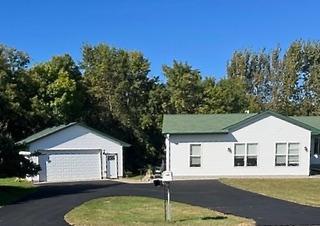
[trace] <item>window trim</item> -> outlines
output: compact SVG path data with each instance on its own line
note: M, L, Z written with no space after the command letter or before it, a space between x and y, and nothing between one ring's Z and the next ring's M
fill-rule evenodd
M300 165L300 143L298 142L276 142L275 145L274 166L277 167L299 167ZM292 144L297 144L298 146L298 154L291 154L289 155L289 145ZM286 147L285 154L277 154L277 144L285 144ZM279 156L285 156L285 165L276 165L276 157ZM294 156L298 156L298 161L297 165L289 165L289 156Z
M193 143L195 144L190 144L189 149L189 167L192 168L198 168L202 166L202 145L199 143ZM192 155L191 149L192 151L192 146L200 146L200 154L198 155ZM200 159L200 163L199 167L198 165L192 165L191 162L191 158L194 157L199 157Z
M274 166L279 167L283 167L287 166L288 152L288 143L286 142L276 142L275 145L275 153L274 162ZM285 144L286 146L285 154L277 154L277 145L279 144ZM277 165L276 161L277 157L278 156L284 156L285 158L285 165Z
M246 165L244 166L249 167L257 167L258 165L258 143L246 143L246 153L245 151L246 157ZM248 156L251 157L256 157L256 164L255 166L251 165L253 166L248 166L247 164L247 160ZM248 145L256 145L257 148L256 153L257 154L252 155L254 154L248 154Z
M258 146L258 142L249 142L245 143L243 142L241 143L234 143L233 161L233 167L258 167ZM255 155L251 154L248 154L248 145L253 145L251 144L256 145L257 145L257 153ZM239 157L243 156L244 158L244 165L242 166L236 166L235 163L235 157L237 156L241 156ZM243 145L245 146L245 150L243 155L237 155L236 152L236 145ZM256 157L256 160L257 164L254 166L248 166L247 163L247 158L249 157Z
M295 143L294 142L290 142L289 144L288 142L288 153L287 162L288 166L299 166L300 162L300 144L299 142L295 142ZM298 153L296 154L290 154L289 152L289 148L290 144L295 144L299 146L298 147ZM298 160L296 165L289 165L289 157L291 156L298 156Z

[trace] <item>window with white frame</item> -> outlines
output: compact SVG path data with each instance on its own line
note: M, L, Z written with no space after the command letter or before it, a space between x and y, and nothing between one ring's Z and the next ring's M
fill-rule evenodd
M287 147L286 149L287 144L285 143L278 143L276 144L276 148L275 165L278 166L286 166L286 157L287 151L286 152Z
M259 146L255 143L249 143L251 144L247 144L247 152L246 165L249 166L257 166L257 146Z
M288 146L288 166L298 166L299 164L299 143L289 143Z
M234 166L244 166L245 164L245 144L235 144L234 151Z
M276 166L298 166L299 164L299 143L276 143L275 163Z
M255 143L246 143L248 144L243 143L241 144L235 144L234 149L234 166L257 166L257 146L259 146Z
M199 144L191 144L190 147L190 167L201 167L201 145Z

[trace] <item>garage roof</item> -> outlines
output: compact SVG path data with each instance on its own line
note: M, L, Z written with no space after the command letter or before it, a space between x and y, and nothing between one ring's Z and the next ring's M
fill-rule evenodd
M127 147L131 146L131 145L127 143L113 137L107 134L92 128L84 124L85 123L71 122L73 123L65 124L48 128L38 132L18 142L19 143L24 143L29 144L35 141L55 133L75 125L79 125L88 129L93 133L101 136L114 141L125 147Z
M233 130L246 125L250 124L263 118L271 115L303 128L311 131L313 135L320 134L320 116L298 116L290 117L286 116L270 111L264 111L266 112L249 114L244 113L228 114L184 114L164 115L163 121L162 134L199 134L222 133L227 133Z

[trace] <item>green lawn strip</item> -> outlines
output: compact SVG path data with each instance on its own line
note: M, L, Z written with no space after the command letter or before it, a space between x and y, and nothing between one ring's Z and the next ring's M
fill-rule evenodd
M299 179L295 178L283 179L282 178L276 179L238 179L224 178L220 180L220 181L228 185L245 190L276 198L310 206L320 207L320 198L319 194L320 188L320 179L316 178L307 178Z
M18 200L19 199L32 192L36 189L31 182L30 182L23 180L18 181L16 178L0 178L0 207L8 204Z
M88 225L92 226L113 225L166 225L164 218L164 205L163 200L159 199L133 196L117 196L115 197L109 197L91 200L75 208L65 215L65 220L70 224L80 226ZM255 225L254 221L249 219L237 217L238 216L227 215L204 208L189 205L175 202L172 202L172 221L168 225L239 225Z

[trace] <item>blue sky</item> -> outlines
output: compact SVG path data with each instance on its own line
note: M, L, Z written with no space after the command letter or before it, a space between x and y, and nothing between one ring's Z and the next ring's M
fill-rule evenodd
M246 48L257 50L264 48L270 49L280 44L282 48L286 48L295 39L318 40L320 36L319 24L320 20L320 1L268 0L233 0L192 0L120 0L116 1L90 0L60 0L50 1L22 0L1 2L0 25L0 43L28 52L32 58L32 63L48 60L51 56L66 53L70 53L76 61L81 61L81 47L84 43L95 44L102 42L129 50L139 50L151 61L152 74L161 76L161 68L163 64L172 64L173 59L187 62L201 71L203 75L214 75L218 77L225 75L226 65L231 56L233 51Z

